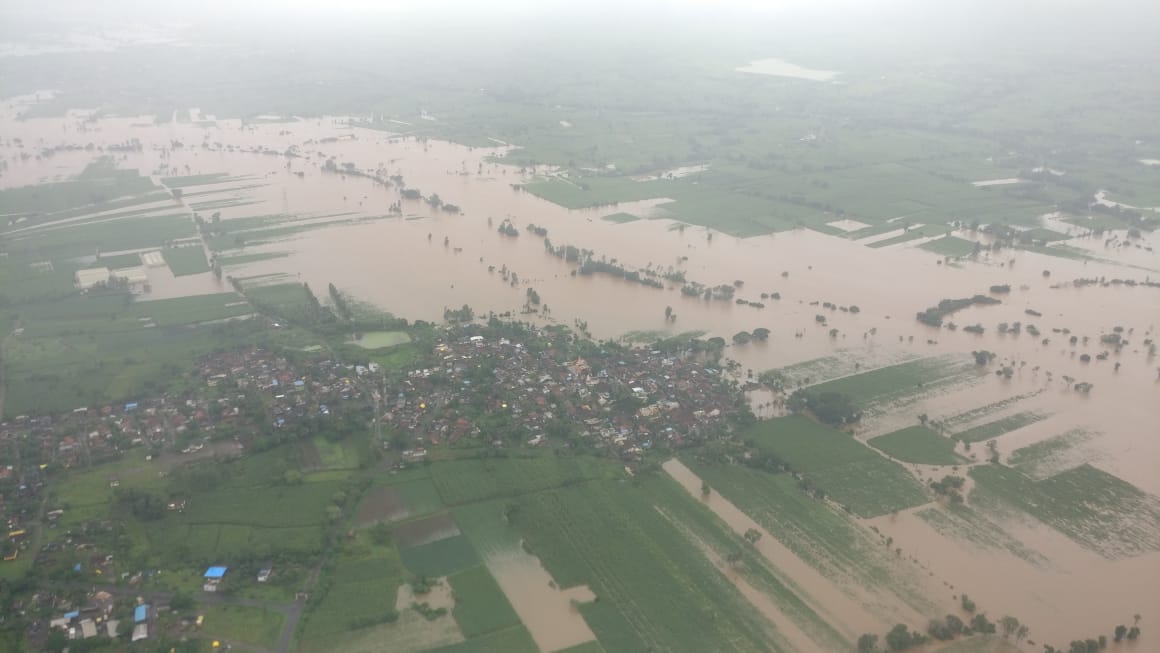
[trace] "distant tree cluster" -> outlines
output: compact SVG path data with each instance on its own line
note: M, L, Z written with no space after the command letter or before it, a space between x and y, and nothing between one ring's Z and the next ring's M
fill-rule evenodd
M832 426L840 426L858 421L861 417L861 412L849 395L832 392L813 392L803 389L794 392L790 397L787 405L790 410L798 413L807 411L814 415L819 421Z

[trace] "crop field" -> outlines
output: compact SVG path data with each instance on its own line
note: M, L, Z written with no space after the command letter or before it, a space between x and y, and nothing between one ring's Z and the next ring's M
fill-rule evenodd
M440 514L434 516L411 520L397 525L392 531L394 540L403 548L416 547L459 535L460 531L450 514Z
M308 298L303 286L297 283L251 284L247 283L243 285L245 295L253 301L282 311L304 309L308 304Z
M209 638L241 642L268 649L275 648L285 621L284 615L280 611L241 605L203 605L198 610L205 618L202 630Z
M916 588L919 584L913 572L883 547L883 543L855 524L850 517L805 494L789 474L773 474L740 466L701 463L689 456L688 464L708 485L748 515L808 564L832 578L844 578L863 586L887 589L919 611L928 611L932 604Z
M960 505L925 508L915 514L941 534L957 542L967 542L990 550L1004 551L1038 567L1045 567L1048 563L1048 559L1009 534L999 525L969 507Z
M1034 479L1041 480L1082 463L1084 446L1099 435L1083 428L1075 428L1016 450L1011 454L1007 462L1009 466Z
M539 650L527 629L520 624L460 643L453 644L430 650L428 653L537 653Z
M117 170L112 157L101 157L92 163L77 177L63 181L0 190L0 206L5 214L29 214L19 226L24 227L92 212L169 197L167 193L155 186L149 177L140 175L136 170Z
M355 516L355 523L361 527L384 521L391 521L403 518L409 515L409 511L401 494L396 486L380 486L372 489L364 496Z
M114 251L155 247L164 242L196 236L192 221L183 213L151 216L135 217L106 221L96 221L70 225L66 228L45 229L14 235L9 241L7 249L14 252L35 251L44 259L55 260L93 255L100 251Z
M887 247L904 243L922 238L926 238L943 234L949 231L950 227L944 224L925 224L910 229L903 234L882 240L878 240L868 244L867 246L875 249Z
M318 455L321 469L338 470L357 469L359 462L357 453L354 449L353 443L347 440L335 442L325 437L314 437L310 443Z
M253 310L241 295L231 292L160 300L135 301L128 308L127 317L138 319L146 318L158 326L173 326L218 320L252 314Z
M928 393L952 385L965 382L976 377L977 373L971 357L964 354L933 357L905 362L810 386L807 391L814 393L831 392L848 395L861 407L867 408L889 402L899 401L911 396Z
M1015 470L998 465L974 466L969 473L977 483L971 494L972 504L985 511L1003 506L1020 510L1061 532L1081 545L1111 559L1160 550L1160 498L1145 493L1128 483L1089 465L1083 465L1040 481L1035 481Z
M324 577L311 599L299 635L304 651L331 651L329 639L335 636L379 623L394 610L398 587L402 584L404 572L396 554L390 549L377 549L369 555L358 557L340 557Z
M923 426L913 426L870 439L867 443L902 462L937 465L953 465L968 461L955 452L955 442Z
M914 355L906 352L894 351L854 349L843 349L836 355L822 357L767 371L761 375L763 379L767 379L787 389L791 389L803 385L811 385L857 373L864 369L903 363L916 359Z
M743 439L752 439L757 447L775 456L810 479L833 499L863 517L877 516L923 503L928 500L922 486L897 463L889 460L850 436L801 416L789 416L757 423L740 434Z
M218 489L197 495L197 501L191 501L184 515L187 523L219 523L274 527L299 526L315 526L323 521L325 509L331 502L331 497L343 487L341 483L324 481L299 485L275 487L257 487L241 492L230 489Z
M528 458L502 458L475 460L469 459L442 462L432 468L432 478L444 504L450 506L499 497L513 497L523 494L580 482L606 472L608 467L595 464L590 459L539 455Z
M733 651L770 649L765 621L696 547L657 509L649 493L622 482L603 480L527 495L519 499L519 511L512 520L533 555L538 556L559 587L589 586L598 600L580 605L582 615L607 651L671 650L719 651L724 646ZM684 491L666 478L657 479L673 485L673 496Z
M984 423L957 433L953 436L956 440L973 443L992 439L1045 419L1048 415L1028 411L1024 411L992 421Z
M140 266L142 262L140 254L134 253L129 254L111 255L105 255L98 258L94 265L115 269Z
M169 247L162 250L163 256L170 269L175 276L183 276L208 272L210 268L202 245L198 245L175 248Z
M408 548L400 544L400 557L407 570L416 575L432 577L449 576L479 564L481 560L468 538L462 535L455 535L424 544Z
M918 246L922 249L942 256L946 256L954 258L968 256L974 253L977 243L972 241L949 235L939 239L931 241Z
M452 575L447 579L454 593L455 603L453 614L464 636L470 639L481 636L520 624L520 619L489 570L484 566L479 566Z

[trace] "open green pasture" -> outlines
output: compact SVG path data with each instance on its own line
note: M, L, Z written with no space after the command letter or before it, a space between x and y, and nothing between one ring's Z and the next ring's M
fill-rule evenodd
M975 252L977 244L976 242L949 235L942 238L921 244L918 248L943 256L955 258L969 256Z
M267 649L275 649L285 621L285 617L282 612L266 608L241 605L203 605L198 608L199 613L205 618L201 630L208 638L240 642Z
M397 591L404 581L404 571L394 549L376 547L369 551L341 555L323 571L323 575L309 601L298 633L301 651L332 651L334 637L356 632L387 620L394 613Z
M955 452L955 442L923 426L913 426L870 439L867 443L902 462L937 465L954 465L968 461Z
M1160 498L1148 494L1121 479L1086 464L1037 482L1011 468L998 465L975 466L969 473L977 482L971 494L971 502L984 511L998 507L1014 508L1030 515L1061 532L1078 543L1108 558L1126 557L1160 550Z
M387 348L411 342L411 338L409 334L403 331L378 331L361 334L361 337L349 342L365 349L376 349Z
M740 436L761 450L778 458L794 470L803 474L828 495L860 516L872 517L924 503L927 497L921 485L897 463L891 461L848 435L802 416L789 416L759 422L741 432Z

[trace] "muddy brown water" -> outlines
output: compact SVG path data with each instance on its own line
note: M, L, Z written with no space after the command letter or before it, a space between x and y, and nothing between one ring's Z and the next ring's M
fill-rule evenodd
M557 588L537 557L528 554L521 549L513 549L502 553L487 555L486 564L542 652L549 653L565 649L597 639L577 608L579 604L593 601L596 597L586 585L563 589Z
M1018 369L1010 382L990 376L965 389L935 394L868 421L856 435L863 439L913 423L917 414L951 415L1012 395L1042 389L1030 405L1052 415L1052 429L1041 426L1000 438L1002 454L1072 427L1098 427L1099 467L1160 495L1160 441L1153 428L1160 416L1158 360L1146 355L1143 339L1160 337L1160 289L1140 287L1051 287L1080 277L1158 279L1160 234L1146 234L1139 249L1107 246L1101 238L1069 243L1125 265L1005 251L976 263L945 264L935 255L903 245L878 249L805 230L740 239L692 226L680 231L666 218L615 225L599 218L617 212L656 215L661 199L572 212L510 187L530 178L529 173L487 160L507 150L418 141L351 126L337 117L255 125L221 120L212 126L156 122L150 117L114 117L86 123L81 112L62 118L15 121L21 99L0 105L2 188L76 175L100 152L72 151L39 158L41 148L92 142L96 148L139 138L144 151L112 154L120 166L162 176L222 173L249 178L186 189L185 204L235 197L251 204L220 208L223 220L283 213L371 218L385 215L399 193L362 178L325 173L319 168L328 159L404 177L407 185L461 206L462 216L435 211L422 201L403 201L404 216L353 225L319 227L269 244L246 248L244 253L289 252L289 257L232 267L226 273L241 276L282 273L321 289L330 283L407 319L441 320L444 307L472 306L478 314L522 310L528 287L535 288L551 313L520 317L541 323L585 321L595 338L615 338L629 331L701 332L726 337L761 326L771 329L769 342L729 347L726 354L755 372L851 350L882 348L924 355L991 350ZM1160 579L1153 556L1111 562L1086 558L1067 538L1044 535L1037 548L1055 564L1050 571L982 572L983 555L917 524L895 536L956 571L957 586L1006 606L1038 631L1085 638L1131 616L1112 619L1113 606L1160 620L1160 596L1139 581ZM743 281L736 296L766 303L766 309L685 297L674 287L658 290L606 277L573 277L573 266L545 253L543 240L522 229L531 222L547 228L552 244L586 247L629 266L683 269L688 279L711 285ZM978 322L988 328L983 336L929 328L916 323L913 315L945 298L985 293L995 283L1013 287L1001 305L969 308L949 318L961 326ZM164 268L149 268L153 299L228 290L209 273L175 278ZM1080 354L1100 354L1099 336L1117 325L1130 330L1131 345L1106 361L1080 362ZM1000 335L994 325L1014 321L1037 324L1042 337ZM293 159L237 150L259 147L282 151L293 145L304 155ZM1063 375L1096 384L1089 396L1067 388ZM1091 341L1073 347L1051 328L1067 328ZM500 237L495 228L508 218L523 232L518 238ZM860 306L858 314L826 310L812 302ZM517 287L504 282L497 270L505 266L520 276ZM1093 601L1091 587L1105 588L1116 601ZM830 591L815 578L803 583L811 595ZM234 146L233 152L201 149L201 142ZM781 300L760 300L760 293L777 291ZM847 629L864 623L853 609ZM667 305L677 316L675 323L664 320ZM189 192L219 191L194 199ZM1024 597L1002 603L998 596Z

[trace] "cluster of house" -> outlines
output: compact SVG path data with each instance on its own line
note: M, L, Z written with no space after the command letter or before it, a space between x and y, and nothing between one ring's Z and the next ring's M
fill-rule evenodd
M362 398L365 390L362 380L379 371L377 364L372 363L367 366L345 364L324 358L292 362L282 356L261 348L250 348L211 355L199 361L199 371L210 389L225 384L242 392L253 390L262 395L265 408L274 428L282 428L295 420L310 416L328 417L339 402Z
M535 346L503 337L489 337L459 328L434 349L439 365L410 371L402 381L386 388L388 397L381 420L415 439L409 455L418 456L428 447L472 437L496 438L502 434L490 432L488 424L500 423L506 435L519 432L528 445L542 445L562 430L628 457L638 456L660 442L672 447L719 429L738 406L736 390L720 371L689 353L675 354L646 349L591 348L582 356L576 355L569 336L546 332L535 333Z
M113 595L106 591L98 590L88 595L82 605L58 612L59 616L49 620L48 627L64 630L69 640L89 639L96 637L118 638L121 620L113 617L115 602ZM154 616L153 607L139 598L132 612L133 626L130 632L131 641L136 642L147 638L149 634L149 626ZM33 596L34 603L41 596Z

